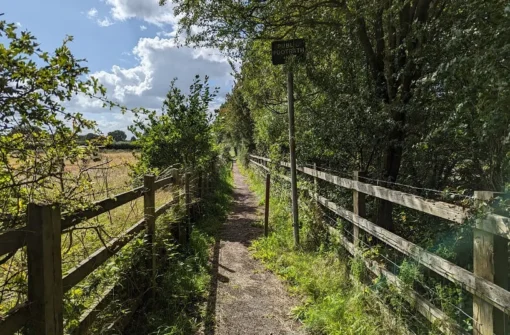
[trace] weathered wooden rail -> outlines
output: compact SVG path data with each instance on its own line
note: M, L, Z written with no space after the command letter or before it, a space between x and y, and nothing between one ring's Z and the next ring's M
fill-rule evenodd
M338 230L330 226L329 229L332 233L351 255L357 256L361 255L359 228L403 254L410 257L422 265L473 294L473 334L488 335L501 335L508 334L506 315L510 315L510 293L508 289L508 239L510 239L510 218L488 213L484 218L477 218L474 230L474 272L469 271L424 249L417 245L373 223L365 218L364 204L366 195L389 201L402 206L460 224L465 224L470 215L468 210L463 207L361 182L358 180L356 171L352 180L307 167L298 167L299 172L314 178L315 190L308 190L310 195L325 208L353 224L353 237L352 242ZM397 276L375 261L364 259L367 268L377 276L383 276L396 287L401 289L402 296L415 306L416 310L446 334L459 334L463 331L447 314L414 291L406 288ZM353 191L353 213L317 193L317 179L322 180ZM267 158L251 155L251 163L269 173L271 160ZM474 197L485 201L491 197L491 192L477 192ZM289 163L281 162L277 165L289 168Z
M0 234L0 256L15 253L18 249L26 247L28 263L28 300L10 311L4 318L0 318L0 335L12 334L24 327L29 335L63 335L63 295L97 269L142 232L145 233L147 246L150 251L149 269L151 282L148 286L153 288L156 271L156 253L154 247L156 218L179 202L179 197L155 209L155 200L156 190L171 185L178 185L180 181L184 180L185 203L189 217L191 205L190 186L190 173L185 174L182 179L176 169L171 176L156 180L155 175L144 176L144 185L113 197L97 202L89 209L74 213L60 213L59 205L49 205L41 206L29 203L26 226ZM141 197L144 199L144 218L97 250L62 276L61 243L61 234L83 222L126 204ZM72 334L85 334L98 315L107 305L115 288L115 284L105 290L95 302L80 316L79 325ZM200 196L204 193L203 189L208 183L208 179L200 176L198 186ZM188 217L187 235L178 237L184 243L190 229ZM134 300L132 310L141 301L140 297Z

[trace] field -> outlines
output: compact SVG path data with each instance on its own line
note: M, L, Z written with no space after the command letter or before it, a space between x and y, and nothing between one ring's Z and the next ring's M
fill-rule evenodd
M62 270L64 274L105 244L111 239L119 235L143 217L143 197L125 205L78 225L68 232L62 235ZM132 152L120 151L106 151L100 153L100 160L72 165L67 165L65 169L73 174L86 173L91 187L85 195L92 201L97 201L119 194L143 183L143 176L135 176L131 175L130 165L137 162ZM67 316L72 323L73 317L77 317L94 299L106 287L117 279L121 270L116 259L123 256L121 252L118 256L112 257L110 262L92 274L68 293L66 304ZM6 262L0 265L0 317L12 308L26 300L27 287L26 262L26 251L22 249ZM173 199L171 190L164 189L156 191L156 207Z

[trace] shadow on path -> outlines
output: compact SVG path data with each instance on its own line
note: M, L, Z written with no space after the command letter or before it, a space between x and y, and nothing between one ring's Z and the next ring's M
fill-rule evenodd
M254 240L263 235L263 228L259 223L262 216L258 205L258 201L249 189L244 178L239 172L238 168L234 165L234 205L214 244L210 288L206 311L206 320L204 330L205 335L265 335L269 334L280 335L290 335L301 334L298 324L288 316L292 307L296 305L296 301L290 298L285 288L275 275L266 270L262 264L253 258L248 248Z
M240 175L237 166L234 166L235 182L233 193L234 205L231 213L228 218L226 223L221 230L215 240L213 251L210 287L207 303L204 334L209 335L214 335L216 332L216 311L218 287L218 282L225 283L229 283L229 278L219 272L220 267L230 273L235 273L234 270L219 262L221 243L225 241L242 243L245 246L249 246L253 240L259 238L263 233L263 229L255 225L258 220L258 207L253 201L253 197L244 183L243 177ZM239 185L239 179L243 180L243 184Z

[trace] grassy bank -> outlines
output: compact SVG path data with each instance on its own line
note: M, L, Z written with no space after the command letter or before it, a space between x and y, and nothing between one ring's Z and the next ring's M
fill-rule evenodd
M301 248L294 248L293 241L289 195L288 184L280 185L273 181L270 204L270 224L271 232L269 237L256 240L252 247L254 255L264 263L266 267L282 278L288 284L289 290L302 298L302 304L291 311L295 317L302 321L306 329L312 334L336 335L355 334L398 334L403 333L401 326L395 320L395 316L388 316L375 293L364 286L353 282L349 277L355 266L351 266L350 262L339 246L330 241L324 228L320 223L320 215L313 203L307 203L304 199L300 199L300 214L302 241ZM265 187L260 176L249 169L243 169L243 173L249 177L250 185L262 200Z
M201 215L194 226L189 246L180 248L168 239L163 238L158 241L160 250L167 250L162 263L164 268L158 272L158 285L154 299L136 313L134 318L129 327L123 334L137 334L186 335L193 334L205 327L213 316L208 314L208 302L210 293L211 273L211 254L216 241L219 229L225 221L231 203L232 187L232 178L230 171L222 170L219 177L211 187L211 192L200 205L200 211ZM164 217L158 224L159 229L165 229L174 219L178 215L174 212Z

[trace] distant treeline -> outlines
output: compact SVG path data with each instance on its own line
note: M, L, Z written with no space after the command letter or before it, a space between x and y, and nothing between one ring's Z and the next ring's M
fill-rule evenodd
M104 147L105 149L120 150L133 150L139 148L139 146L136 142L136 137L131 137L130 141L127 141L127 135L123 131L117 130L116 131L110 132L107 135L112 137L113 143L108 144ZM94 133L89 133L85 135L78 135L78 142L82 145L86 145L88 141L96 139L102 136Z
M116 150L132 150L139 149L140 147L136 142L132 142L124 141L122 142L115 142L108 144L101 148L105 149ZM78 143L81 145L87 145L87 141L79 141Z

